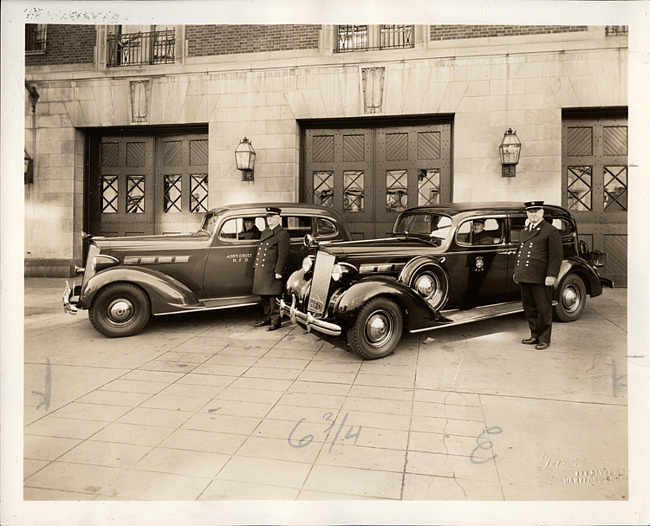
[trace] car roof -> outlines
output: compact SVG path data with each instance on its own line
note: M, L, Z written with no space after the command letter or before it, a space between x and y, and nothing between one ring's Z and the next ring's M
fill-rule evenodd
M523 202L513 202L504 201L502 202L461 202L431 205L410 208L404 212L418 211L419 212L432 212L453 215L464 213L486 213L525 212L525 207ZM560 206L544 204L544 209L550 211L562 214L569 214L566 210Z
M252 213L263 213L266 207L271 207L280 208L283 213L305 213L315 215L321 215L340 218L339 212L332 208L314 204L283 202L263 202L259 203L243 203L219 206L210 210L210 212L223 213L229 211L239 212L240 211L249 211Z

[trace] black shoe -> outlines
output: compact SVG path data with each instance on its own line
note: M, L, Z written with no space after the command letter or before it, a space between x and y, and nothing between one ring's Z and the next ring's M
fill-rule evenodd
M272 325L268 327L267 326L266 331L273 331L277 330L281 328L281 325Z
M528 345L537 344L539 343L537 338L530 337L522 340L522 344Z
M270 325L271 321L269 320L263 320L256 322L254 325L254 327L260 327L268 325Z
M542 350L547 349L550 345L550 343L544 342L539 342L535 347L536 350Z

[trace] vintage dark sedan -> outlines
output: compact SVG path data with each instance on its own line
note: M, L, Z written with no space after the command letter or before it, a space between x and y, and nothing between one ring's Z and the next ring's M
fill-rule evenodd
M301 268L290 276L281 309L294 322L329 335L345 335L352 350L365 359L381 358L391 353L401 338L403 328L415 333L522 311L519 286L512 280L520 233L525 226L526 214L522 203L458 203L414 208L404 211L396 219L392 237L383 239L332 243L320 247L316 255L306 257ZM585 306L587 295L594 297L602 294L602 285L613 286L611 281L599 276L596 267L604 265L605 253L588 252L587 245L579 240L575 221L566 209L545 205L545 219L558 229L563 243L563 259L557 284L554 290L554 315L560 321L572 321L579 318Z
M253 266L261 232L266 226L265 209L269 206L282 208L282 224L291 236L290 254L287 266L287 274L300 267L302 260L312 250L303 243L305 235L313 236L319 242L352 239L343 217L333 209L315 205L288 203L260 203L225 206L206 212L197 231L193 233L147 236L91 238L85 268L79 270L83 277L80 285L66 283L63 299L64 310L74 315L80 309L88 309L90 322L98 332L109 337L129 336L140 332L146 325L151 316L252 305L259 302L259 296L252 295Z

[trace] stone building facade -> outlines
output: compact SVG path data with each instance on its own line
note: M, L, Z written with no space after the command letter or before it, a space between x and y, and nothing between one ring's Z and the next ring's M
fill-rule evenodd
M123 235L187 231L195 228L203 211L223 204L266 201L322 203L342 210L357 238L383 236L398 212L406 206L442 202L540 199L569 207L577 216L585 242L609 253L608 274L624 284L627 247L627 29L619 26L455 26L207 25L157 26L29 25L26 55L25 150L34 161L33 181L25 185L25 275L70 276L75 264L82 265L84 231L96 235ZM504 177L498 147L509 128L521 142L521 155L514 176ZM245 180L236 168L234 152L243 137L249 138L257 154L253 180Z

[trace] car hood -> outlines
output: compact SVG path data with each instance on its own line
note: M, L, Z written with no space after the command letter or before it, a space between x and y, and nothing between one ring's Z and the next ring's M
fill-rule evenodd
M183 234L171 234L140 236L116 237L102 237L92 238L92 242L100 248L102 253L107 254L114 252L124 253L124 252L149 250L154 249L181 248L188 244L205 241L210 237L209 233L202 231Z
M444 251L442 247L438 246L434 242L414 236L403 236L379 239L329 243L319 248L333 255L338 259L347 260L363 260L371 258L388 258L413 257L414 254L442 254Z

